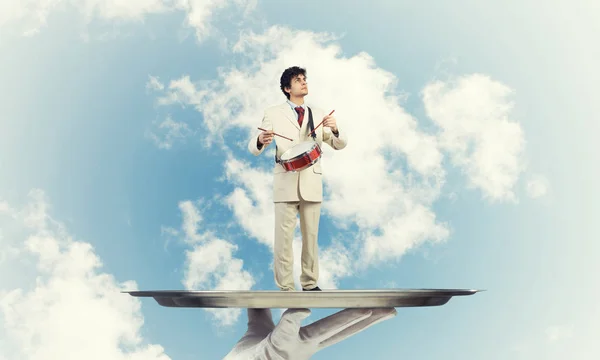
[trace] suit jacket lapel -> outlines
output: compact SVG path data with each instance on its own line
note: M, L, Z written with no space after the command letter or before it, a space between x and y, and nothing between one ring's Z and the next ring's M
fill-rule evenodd
M284 114L287 119L299 130L301 130L297 120L295 112L287 102L284 102L280 107L281 110ZM304 121L303 124L304 126Z

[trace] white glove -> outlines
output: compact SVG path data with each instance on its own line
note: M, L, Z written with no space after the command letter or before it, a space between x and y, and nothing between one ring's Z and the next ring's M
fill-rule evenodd
M320 350L339 342L377 323L394 317L397 313L394 308L383 308L367 309L353 308L343 310L306 326L301 327L301 321L311 314L310 309L289 309L284 312L277 326L273 324L271 309L248 309L248 330L231 351L223 360L304 360L308 359Z

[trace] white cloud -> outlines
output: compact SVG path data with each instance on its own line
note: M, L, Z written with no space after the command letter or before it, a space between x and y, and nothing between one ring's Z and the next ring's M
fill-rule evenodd
M6 223L3 220L0 224L0 269L2 269L2 266L17 259L21 251L20 247L19 247L17 242L11 241L6 236L7 231L9 230ZM16 216L16 212L8 203L4 201L0 201L0 219L8 218L11 223ZM0 285L5 279L0 274Z
M212 18L220 11L229 8L242 12L247 16L256 6L256 0L5 0L0 3L0 27L10 26L22 35L29 36L39 33L47 24L48 18L55 12L74 9L82 16L82 20L86 25L95 19L107 21L132 22L142 22L147 15L168 13L176 11L183 11L186 15L186 25L195 29L197 38L201 41L216 33Z
M545 332L547 341L550 342L555 342L573 337L573 326L560 326L556 325L554 326L550 326L546 328Z
M172 148L173 144L177 141L184 142L186 138L192 136L194 133L189 127L187 123L174 121L169 115L166 119L157 126L156 132L148 130L145 136L152 140L158 148L168 150Z
M435 81L427 85L423 91L423 100L427 114L439 127L441 131L439 135L440 146L450 154L453 164L464 171L471 186L480 189L485 197L491 201L516 200L513 189L524 167L522 160L522 154L525 142L522 127L510 118L513 103L508 99L512 92L510 88L481 74L458 77L450 82Z
M184 232L186 241L190 243L198 242L202 240L202 236L198 232L198 228L200 223L203 219L197 207L190 201L183 201L179 203L179 208L182 214L183 218L182 229Z
M252 276L246 271L243 270L243 261L239 259L232 257L232 253L237 250L237 246L229 242L219 239L214 239L205 244L197 246L191 251L186 252L189 263L188 272L184 281L186 288L193 289L207 285L213 290L249 290L254 283ZM215 277L212 279L208 278L211 276Z
M212 231L197 232L203 220L200 210L193 202L187 200L180 202L179 206L183 219L181 229L185 242L192 247L186 251L186 261L184 275L182 282L187 290L250 290L255 283L253 276L247 271L243 269L243 261L233 256L238 247L230 242L216 237ZM237 321L241 313L240 309L234 308L230 309L205 309L213 315L218 325L223 326L230 326ZM168 227L166 233L170 236L175 236L180 233L176 230Z
M236 218L242 227L261 243L273 250L274 222L274 205L272 199L272 174L263 170L250 167L248 163L240 162L231 156L225 163L225 172L227 180L237 186L226 198L226 203L232 210Z
M540 175L536 175L529 179L527 183L527 193L530 198L539 198L547 194L549 187L549 183L548 179Z
M0 27L4 27L9 25L18 27L19 32L26 36L33 35L38 32L40 27L45 26L49 12L55 7L62 4L62 1L34 1L12 0L0 1Z
M197 39L201 41L211 34L214 30L212 23L210 20L214 13L225 8L232 6L236 8L245 10L244 11L245 16L257 6L257 0L177 0L177 8L183 9L187 12L186 23L195 29Z
M436 223L435 214L432 209L417 203L416 205L397 215L392 218L386 223L380 225L376 228L382 235L376 235L370 230L367 231L364 248L366 257L361 260L367 264L374 261L385 261L398 258L411 249L421 244L425 238L431 241L440 242L448 238L450 233L449 229L443 224Z
M74 1L88 21L94 16L99 18L108 20L113 19L132 20L141 21L145 15L168 12L172 9L172 0L85 0L83 1Z
M105 20L117 20L140 21L146 14L160 13L168 11L172 8L170 0L9 0L0 2L0 27L11 26L24 35L29 36L37 34L46 24L53 12L68 10L75 8L82 16L84 21L88 23L94 18Z
M18 259L0 264L0 274L11 274L11 278L3 278L0 287L0 322L3 326L0 330L0 358L21 359L169 359L160 345L146 343L140 334L143 321L139 300L119 292L125 290L136 290L138 285L134 281L119 282L111 275L100 271L102 264L90 243L73 240L63 225L50 217L48 203L42 190L33 190L30 195L30 201L26 207L1 218L2 227L16 230L3 236L25 236L16 241L8 242L0 238L0 249L4 250L8 246L19 245ZM9 285L11 281L20 285L16 287Z
M11 211L11 207L10 206L7 202L3 201L0 201L0 213L10 212Z
M146 88L150 90L164 90L165 85L161 83L158 77L153 76L149 76L149 79L146 85Z

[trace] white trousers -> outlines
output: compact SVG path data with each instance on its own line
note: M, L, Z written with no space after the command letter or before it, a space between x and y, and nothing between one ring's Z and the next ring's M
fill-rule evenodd
M296 202L281 202L275 203L275 227L274 250L274 276L276 284L281 290L288 291L295 290L293 274L293 249L292 245L298 214L300 217L300 227L302 238L301 269L300 283L303 289L311 289L316 287L319 274L318 253L318 233L320 216L321 202L309 202L302 200Z

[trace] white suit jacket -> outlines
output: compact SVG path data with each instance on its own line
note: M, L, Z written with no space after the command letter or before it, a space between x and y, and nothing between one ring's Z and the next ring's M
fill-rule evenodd
M260 155L270 145L275 143L277 148L276 153L278 160L284 152L301 142L314 140L308 134L309 113L307 108L303 118L302 127L298 125L297 115L288 102L265 109L263 120L260 127L267 130L271 130L294 140L292 141L275 136L272 143L259 149L257 145L258 135L251 137L248 146L249 151L256 156ZM288 202L299 201L299 193L304 201L318 202L322 201L323 186L322 179L321 159L310 167L299 172L288 172L273 159L273 198L274 202ZM322 148L322 143L327 143L333 150L342 150L347 144L347 136L338 126L338 137L334 136L328 127L325 131L322 124L316 131L316 140ZM329 112L308 105L312 111L314 127L318 125Z

